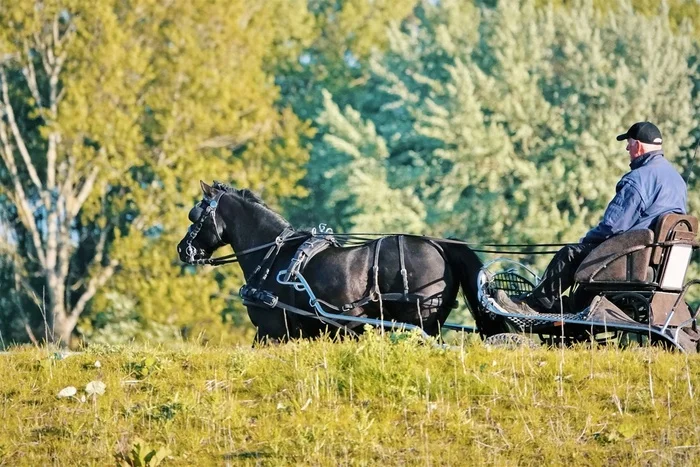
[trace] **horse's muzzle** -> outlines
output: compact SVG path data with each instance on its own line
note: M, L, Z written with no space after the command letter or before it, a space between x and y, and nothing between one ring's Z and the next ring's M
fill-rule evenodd
M184 241L177 245L177 249L178 255L181 261L192 265L196 261L208 259L211 257L211 253L207 252L203 249L194 247L192 244L188 244Z

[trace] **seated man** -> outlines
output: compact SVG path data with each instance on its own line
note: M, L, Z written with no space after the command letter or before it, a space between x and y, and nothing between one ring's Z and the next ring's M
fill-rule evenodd
M558 313L563 306L565 312L569 311L563 302L561 294L573 284L576 270L591 251L606 239L633 229L652 229L658 217L668 213L686 214L687 189L685 181L676 170L663 156L661 131L651 122L638 122L631 126L627 132L616 137L618 141L627 140L627 150L629 154L631 171L624 175L616 187L616 194L607 207L601 222L584 236L578 244L567 245L557 253L546 269L540 282L530 294L520 300L512 300L500 290L494 298L507 311L530 314L534 311L542 313Z

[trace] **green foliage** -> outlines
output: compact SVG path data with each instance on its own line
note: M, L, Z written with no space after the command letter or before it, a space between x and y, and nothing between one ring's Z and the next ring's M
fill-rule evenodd
M160 362L156 357L148 356L137 362L129 362L125 367L129 374L129 375L138 379L143 379L163 369Z
M107 301L106 306L92 316L90 320L84 320L77 329L83 339L92 345L96 344L107 345L125 344L137 341L156 343L162 343L171 342L181 337L178 327L172 324L163 324L156 321L146 321L144 315L139 312L134 301L115 292L107 292L104 297Z
M0 463L12 465L39 465L52 455L67 464L108 464L116 459L123 465L152 465L160 459L169 465L240 463L337 465L338 459L350 459L357 464L461 465L467 462L490 465L691 464L700 443L695 397L700 381L698 358L654 349L577 348L552 351L543 348L506 351L457 340L452 350L437 349L407 334L384 337L370 332L357 341L296 342L277 347L245 348L202 347L188 344L170 350L124 347L117 352L96 349L51 362L51 367L34 366L36 359L47 360L51 353L44 349L15 350L0 357L0 409L16 416L7 418L0 428ZM80 389L97 378L107 386L104 394L81 403L81 397L57 398L56 393L70 385ZM134 379L129 363L157 360L161 368L142 379Z
M166 447L154 448L140 438L135 438L131 450L127 453L116 453L115 458L118 466L127 467L155 467L161 464L171 453Z
M385 50L389 41L385 30L389 25L404 20L421 0L307 0L308 10L313 17L313 32L296 60L283 63L276 69L276 82L280 86L283 102L291 105L295 113L304 119L314 119L322 109L323 101L321 90L327 89L336 96L343 96L343 105L365 100L369 97L358 88L368 77L367 61L373 52Z
M304 193L297 184L309 152L302 140L310 135L308 125L281 104L279 91L269 70L297 57L300 49L309 43L313 21L304 1L200 0L169 5L153 0L91 2L75 0L64 2L3 2L0 11L0 53L20 131L38 175L31 180L26 171L18 170L16 184L7 163L0 170L2 206L17 212L11 219L18 251L11 258L26 282L21 295L41 297L45 287L50 318L65 312L68 336L89 300L82 327L90 329L91 311L109 308L108 291L130 301L142 321L186 329L193 337L225 335L222 315L232 313L225 299L241 283L238 270L222 269L213 282L211 272L183 269L176 258L174 246L187 230L187 212L198 197L198 180L216 178L259 191L273 206L281 198ZM35 210L32 222L20 202L25 192L30 204L42 199L47 208L69 213L76 208L74 221L68 214L59 238L31 224L43 222L44 209ZM42 67L60 54L60 66L53 82ZM38 92L21 73L30 69L37 74ZM70 193L86 188L83 205ZM60 44L52 37L53 25L63 34ZM46 248L46 260L40 264L37 249ZM56 162L47 162L47 156L55 145ZM51 105L38 101L49 93ZM21 307L34 314L27 299ZM32 183L47 186L37 191ZM2 149L12 152L11 142Z
M696 39L700 37L700 4L694 0L630 0L629 4L631 5L634 11L650 17L662 14L667 14L669 19L670 25L673 31L680 34L692 34ZM590 3L597 9L603 12L618 11L625 8L618 1L600 0L590 0ZM568 7L573 11L577 10L580 0L538 0L536 4L540 7L550 5Z
M324 90L331 93L337 106L342 109L347 106L358 107L372 101L373 95L367 92L365 86L370 75L368 63L373 53L381 53L387 49L389 41L386 31L391 24L398 23L411 16L419 0L309 0L308 7L314 18L313 40L301 52L296 62L289 62L276 69L276 82L280 87L282 102L292 107L296 115L309 121L329 112L325 108ZM314 172L300 186L304 186L306 196L302 198L293 197L284 202L285 210L293 223L308 226L315 225L322 221L330 222L334 228L349 227L352 223L342 219L342 212L352 215L354 211L352 203L345 205L356 194L332 194L337 211L326 208L324 197L330 194L331 187L341 179L347 179L325 157L324 147L327 143L322 134L308 140L320 154L312 153L307 168ZM397 224L394 215L390 225L411 225L409 223ZM408 198L404 195L394 194L391 198ZM372 176L372 182L378 181L378 176ZM339 156L342 160L348 156ZM335 185L338 190L342 185ZM375 225L381 221L374 220Z
M635 120L655 120L664 132L667 155L690 179L690 212L700 209L697 175L689 170L698 126L698 3L684 0L560 0L442 1L422 0L195 0L164 5L159 0L69 0L0 2L0 67L8 93L0 98L4 113L0 143L0 283L11 285L0 290L0 345L47 337L54 318L65 311L66 319L56 321L88 343L110 345L188 339L220 343L250 342L253 331L235 294L243 279L238 268L183 268L173 250L187 228L186 213L200 195L197 181L217 179L255 190L302 228L322 222L343 231L405 231L486 241L534 243L575 240L597 222L628 162L614 136ZM8 109L13 111L18 128L11 128Z
M343 114L332 101L329 93L325 92L325 107L318 119L324 134L323 142L315 146L315 155L323 160L325 171L320 173L317 169L308 179L315 188L315 196L327 194L325 214L330 217L320 219L337 228L347 231L356 226L370 232L381 231L415 231L420 229L424 215L423 208L411 187L394 188L388 185L387 162L388 154L386 141L378 136L374 124L362 120L359 113L348 107ZM372 206L372 210L357 207Z
M185 232L187 211L198 196L198 180L216 178L259 191L272 206L279 198L301 193L297 187L307 152L300 140L308 129L294 114L277 106L278 93L265 69L273 62L286 60L306 39L309 17L303 2L222 2L189 2L174 8L159 7L158 3L138 17L148 21L138 29L147 43L153 68L159 70L157 79L150 83L143 129L156 179L143 190L133 204L153 211L150 223L140 232L129 231L129 235L115 239L115 249L120 252L121 269L110 287L137 301L139 314L143 319L181 327L187 336L240 340L241 332L231 334L221 316L230 308L222 297L235 294L241 279L237 268L220 269L213 280L210 268L197 271L182 268L174 258L173 247ZM149 235L149 228L161 231L159 236ZM104 304L98 296L96 306ZM284 28L278 22L285 17ZM138 257L132 251L142 251Z
M633 121L647 118L658 123L664 132L667 157L686 168L698 120L695 60L697 45L687 36L674 34L666 14L650 17L634 12L629 3L619 2L620 8L603 15L589 2L577 2L575 11L547 6L538 8L533 0L503 0L493 8L449 1L423 3L413 18L389 30L389 50L371 59L371 77L363 87L371 104L337 113L335 102L326 101L325 110L317 122L322 143L314 145L308 179L318 193L315 213L330 217L340 211L346 224L382 209L386 194L373 199L346 196L346 187L368 183L385 191L398 190L419 200L408 205L414 213L424 213L422 233L458 236L476 241L521 242L575 241L599 220L614 191L614 183L629 169L624 146L614 138ZM360 162L347 160L347 154L368 152L366 148L377 146L387 152L382 169L369 171ZM345 174L363 170L364 179L356 176L344 184L323 183L332 169ZM345 127L357 127L376 129L363 138L351 134ZM694 191L690 201L691 212L700 205ZM327 125L327 114L333 114L336 125ZM344 205L335 202L341 195Z

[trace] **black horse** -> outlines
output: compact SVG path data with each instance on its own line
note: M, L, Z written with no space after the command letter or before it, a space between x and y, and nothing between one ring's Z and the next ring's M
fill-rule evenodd
M343 314L357 317L380 318L420 326L429 335L436 335L456 303L460 284L482 334L491 334L489 319L480 314L477 297L477 275L482 265L477 255L465 245L420 237L391 235L353 247L330 247L313 256L303 270L304 277L320 302L345 306ZM205 198L191 210L189 216L192 224L177 248L181 261L192 263L205 263L218 248L229 244L236 253L247 282L282 304L287 304L313 313L307 293L279 283L277 279L278 272L288 268L298 249L312 234L294 230L286 220L269 208L249 190L238 190L216 182L212 187L200 181ZM287 312L278 306L273 308L261 302L246 301L251 322L257 327L256 340L279 340L302 337L315 337L328 330L328 322ZM361 332L363 326L338 319L337 321ZM380 296L405 297L397 300L378 300Z

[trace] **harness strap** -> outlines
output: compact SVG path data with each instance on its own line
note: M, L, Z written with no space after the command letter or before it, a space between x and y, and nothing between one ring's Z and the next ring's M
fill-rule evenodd
M284 278L284 282L288 282L304 269L309 262L314 256L331 247L331 246L338 247L340 246L333 237L325 235L319 236L312 234L297 250L291 261Z
M279 234L261 262L248 279L248 283L253 283L253 280L258 273L265 267L266 268L258 283L262 285L267 278L273 264L286 240L294 234L294 230L288 227Z
M408 296L409 287L408 284L407 271L405 267L404 249L404 245L405 241L403 235L398 235L398 243L400 266L400 273L402 277L403 281L403 288L404 286L403 292L404 296Z
M369 295L353 302L345 304L339 307L319 298L315 298L314 302L322 305L341 315L372 302L379 301L381 309L382 301L412 303L416 304L421 318L427 317L431 310L442 305L442 298L433 296L429 297L419 294L409 294L408 278L405 262L405 241L404 236L398 236L400 267L404 288L402 293L386 293L382 294L379 285L379 259L383 238L378 239L376 245L373 256L373 284ZM322 317L315 314L296 308L288 304L280 303L277 296L261 288L284 242L295 231L286 229L277 238L253 273L248 280L248 283L241 288L239 295L252 304L262 304L273 309L278 308L291 311L304 316ZM300 275L303 268L303 259L307 260L315 254L330 246L332 239L312 237L298 249L290 264L289 270L284 281L289 281L293 276ZM254 279L265 266L265 271L259 282L254 285ZM430 241L443 257L444 253L439 244ZM323 319L322 321L342 327L331 320Z
M318 302L339 312L346 313L351 310L365 305L371 302L377 301L380 296L383 301L388 301L412 303L418 302L421 305L427 302L435 301L435 306L439 306L443 302L432 299L433 298L418 294L409 294L405 295L402 293L385 293L378 296L367 296L353 302L338 307L321 299L317 299Z
M356 336L357 334L346 326L335 321L318 315L280 301L275 297L270 294L270 296L274 297L274 305L269 301L261 300L254 296L255 292L252 293L254 294L246 296L243 300L243 304L247 306L251 305L258 306L262 304L274 309L279 309L307 317L311 317L336 327L351 335Z
M378 270L379 268L379 254L381 246L383 239L383 237L378 239L376 247L374 252L373 273L374 285L372 289L371 294L375 300L379 297L381 297L381 294L379 286Z
M259 273L263 266L263 265L271 255L275 249L277 245L272 245L261 262L261 263L258 264L248 280L249 282Z

